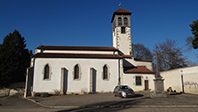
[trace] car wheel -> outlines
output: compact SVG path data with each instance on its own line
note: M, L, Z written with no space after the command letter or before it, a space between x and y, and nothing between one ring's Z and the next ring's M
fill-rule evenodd
M123 98L124 98L121 93L120 92L120 97Z
M114 97L116 97L117 96L114 92Z

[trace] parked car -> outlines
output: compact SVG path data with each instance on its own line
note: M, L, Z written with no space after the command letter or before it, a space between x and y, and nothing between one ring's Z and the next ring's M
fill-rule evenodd
M131 97L135 96L135 93L129 86L125 85L119 85L115 87L114 92L114 96L120 96L122 98Z

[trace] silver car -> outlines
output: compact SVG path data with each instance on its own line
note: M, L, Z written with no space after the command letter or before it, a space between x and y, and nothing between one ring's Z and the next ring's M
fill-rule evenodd
M116 86L114 90L114 96L120 96L122 98L131 97L135 96L135 93L129 86L125 85L118 85L120 86Z

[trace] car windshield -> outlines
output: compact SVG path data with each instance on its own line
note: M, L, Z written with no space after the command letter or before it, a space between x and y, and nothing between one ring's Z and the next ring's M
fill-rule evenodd
M132 89L130 87L126 86L121 86L121 89Z

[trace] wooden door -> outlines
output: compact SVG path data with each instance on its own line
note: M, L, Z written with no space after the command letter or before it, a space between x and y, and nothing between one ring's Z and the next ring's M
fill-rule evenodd
M146 80L145 81L145 90L149 90L149 83L148 82L150 81Z

